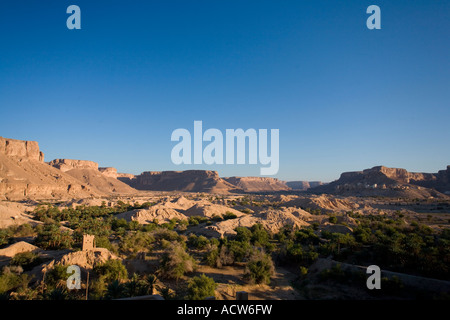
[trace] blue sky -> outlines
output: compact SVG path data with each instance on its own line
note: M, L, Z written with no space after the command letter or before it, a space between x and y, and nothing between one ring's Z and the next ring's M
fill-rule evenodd
M411 171L435 172L450 164L450 89L450 3L446 1L319 0L299 1L171 1L82 1L30 1L0 1L0 136L17 139L38 141L47 161L57 158L85 159L99 162L101 166L114 166L121 172L138 173L146 171L200 169L217 170L221 176L258 176L260 166L238 165L173 165L169 156L175 143L170 141L171 132L179 127L193 130L194 120L202 120L204 128L280 129L280 170L276 177L285 180L315 180L330 181L338 178L341 172L359 170L378 165L404 168ZM372 3L381 7L382 30L366 29L366 8ZM66 8L74 3L81 8L81 30L68 30Z

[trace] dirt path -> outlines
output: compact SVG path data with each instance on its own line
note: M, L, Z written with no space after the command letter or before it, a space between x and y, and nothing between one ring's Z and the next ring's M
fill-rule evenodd
M241 291L245 291L249 293L249 300L295 300L302 299L302 296L292 287L291 283L295 280L297 276L291 272L281 267L276 268L276 272L272 280L270 285L262 285L248 284L242 280L243 270L243 266L227 266L221 269L201 265L197 272L200 274L202 273L214 279L218 285L217 292L218 299L225 300L235 300L236 292Z

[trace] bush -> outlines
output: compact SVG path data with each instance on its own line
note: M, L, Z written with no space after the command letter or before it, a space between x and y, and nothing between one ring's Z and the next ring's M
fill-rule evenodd
M333 224L336 224L338 221L336 216L330 216L329 218L329 222Z
M122 218L123 219L116 219L118 218L114 219L111 226L114 231L120 228L126 229L128 228L128 224L126 220Z
M269 243L269 239L270 237L268 233L260 223L253 225L251 229L252 234L251 241L254 245L259 246L266 247Z
M189 225L193 226L197 225L201 223L204 223L208 221L208 218L200 216L190 216L188 220Z
M159 227L153 231L152 234L152 235L156 241L160 241L161 242L162 240L171 241L180 241L182 240L182 236L181 238L176 231L174 231Z
M305 266L300 266L299 271L300 271L300 275L303 277L305 277L308 273L308 268L304 267Z
M161 265L160 270L162 277L175 279L177 280L184 276L185 273L193 272L196 267L196 263L193 257L190 256L185 250L183 246L179 243L173 242L175 243L170 243L164 252L161 259L160 264Z
M131 254L143 251L146 252L150 251L152 247L152 243L156 240L150 233L142 232L139 231L137 232L128 233L120 242L120 250L127 254Z
M66 287L67 283L67 280L70 275L67 272L67 266L59 265L55 265L54 267L45 274L45 283L47 287L48 291L59 287Z
M4 267L1 273L0 278L0 294L2 295L8 292L18 288L23 288L23 289L27 288L30 278L28 275L20 273L22 272L21 268Z
M217 286L216 282L212 278L208 277L204 274L194 277L189 281L188 288L188 292L187 299L192 300L202 300L208 297L215 295L215 290Z
M249 258L253 250L249 242L230 241L227 245L228 250L232 255L232 263L229 264L231 264L235 262L242 262Z
M97 275L101 277L107 282L112 282L116 280L123 280L127 279L128 275L127 271L125 267L120 260L114 259L105 262L101 264L99 264L94 267L94 271Z
M24 253L19 253L15 255L12 259L10 264L16 266L21 266L25 271L29 271L30 270L34 267L42 263L42 260L38 254L31 252L22 252Z
M270 256L261 251L256 251L252 256L247 264L245 268L244 274L244 278L252 283L261 284L269 284L271 276L273 275L275 270L273 262Z
M225 220L238 218L237 217L237 215L231 212L227 211L223 216L224 221Z
M187 243L190 247L201 250L205 248L209 243L208 239L206 237L202 236L197 236L193 234L191 234L188 239Z
M219 249L217 245L208 245L207 248L207 252L204 258L204 259L206 262L206 264L212 267L217 267L217 263L219 256Z
M114 251L114 249L109 239L105 236L100 236L102 237L96 237L95 240L95 246L99 248L105 248L109 250L110 251Z
M107 287L107 292L105 298L108 299L117 299L122 298L126 296L126 291L127 289L125 285L118 280L114 280L114 281L110 283Z
M244 227L237 227L236 229L235 227L236 234L237 232L236 239L237 241L246 242L250 242L252 235L252 233L248 228Z

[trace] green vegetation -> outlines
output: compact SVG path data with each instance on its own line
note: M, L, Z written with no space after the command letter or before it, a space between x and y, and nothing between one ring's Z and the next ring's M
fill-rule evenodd
M165 244L166 248L161 257L160 264L160 273L162 277L166 278L179 280L181 278L187 273L194 271L196 267L196 263L195 259L186 252L184 247L180 243L174 242L168 242Z
M43 261L38 254L31 252L26 252L22 253L19 253L14 256L10 263L10 265L14 266L18 266L22 267L24 271L28 271L32 269L34 267L42 263Z
M203 273L202 275L194 277L190 280L188 286L188 293L186 298L190 300L202 300L208 297L214 296L217 285L212 278L208 277Z
M126 269L120 260L112 259L114 260L109 260L105 262L94 267L94 272L104 280L108 282L118 281L127 279L128 274Z
M244 279L248 280L252 283L260 284L264 283L269 285L271 276L273 275L275 270L273 262L270 256L266 254L261 251L256 250L252 255L246 265L244 275Z
M265 229L262 224L235 228L236 235L219 239L194 234L199 225L206 226L222 220L238 218L231 212L210 218L198 216L191 217L187 220L173 220L160 224L156 221L145 225L115 217L119 213L132 209L149 207L155 203L132 204L120 202L115 206L81 206L71 209L61 209L48 204L37 207L34 212L35 218L44 223L33 227L29 225L15 226L0 230L0 249L14 242L14 238L35 236L35 245L45 250L71 249L76 251L81 248L82 235L86 233L95 235L96 246L107 249L124 259L123 263L119 260L110 260L96 266L90 272L89 299L113 299L158 293L169 299L179 298L200 299L214 295L216 283L204 274L189 279L200 263L217 268L232 266L242 269L242 278L251 283L269 284L276 264L297 273L299 281L308 281L311 275L310 267L317 259L330 257L337 262L364 265L376 264L382 269L441 279L450 280L450 229L433 229L400 213L389 215L362 215L352 212L346 213L356 221L352 233L343 234L321 231L318 223L299 229L287 224L274 234ZM18 253L0 273L0 297L7 299L85 299L84 290L67 290L65 285L68 275L64 266L56 265L46 272L44 282L30 282L31 277L26 273L44 261L36 252ZM367 276L348 272L338 265L322 272L318 277L323 282L333 282L345 285L364 285ZM149 274L134 274L128 263L137 257L153 264ZM395 279L382 279L383 286L394 295L402 288L402 283ZM249 197L238 200L236 205L258 206L278 205L274 203L257 202ZM335 225L338 221L338 213L323 217ZM86 270L82 270L83 286L86 282ZM314 214L322 214L319 209L309 211ZM427 216L422 222L431 219Z

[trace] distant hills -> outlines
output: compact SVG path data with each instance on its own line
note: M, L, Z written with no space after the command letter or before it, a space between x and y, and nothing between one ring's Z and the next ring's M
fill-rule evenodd
M382 166L377 166L372 168L361 171L349 172L342 173L339 179L328 184L311 189L310 191L316 193L329 193L343 195L378 196L418 198L429 197L440 197L445 194L450 196L450 165L446 170L442 170L436 173L420 173L408 172L407 170L398 168L389 168Z
M230 193L259 193L307 191L313 193L327 193L348 196L380 196L418 198L437 197L445 197L450 194L450 166L436 173L415 173L402 169L379 166L361 171L342 173L339 179L328 184L317 181L293 181L287 182L267 177L233 177L221 178L216 171L202 170L170 171L147 171L137 175L122 173L111 167L100 167L96 162L85 160L56 159L46 163L37 142L0 138L0 200L52 199L100 197L109 195L138 193L143 190L154 191L169 191L202 192L223 194Z
M289 181L291 182L286 182L286 185L293 190L296 190L305 191L309 189L314 188L325 184L327 184L320 181Z
M188 170L184 171L180 171L144 172L140 175L132 176L124 174L118 177L119 180L138 190L167 191L203 192L219 193L238 192L243 192L240 189L221 178L216 171L200 170Z

